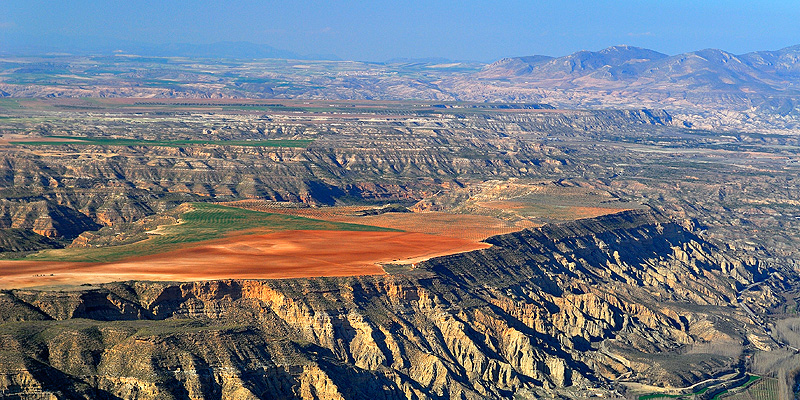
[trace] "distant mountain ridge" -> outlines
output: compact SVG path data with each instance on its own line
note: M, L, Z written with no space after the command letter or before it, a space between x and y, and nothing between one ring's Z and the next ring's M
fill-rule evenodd
M583 50L563 57L531 56L502 59L485 67L476 76L483 79L518 79L539 84L544 87L571 89L589 88L600 89L675 89L749 92L766 91L797 92L800 88L800 45L773 51L761 51L737 55L716 49L707 49L671 56L647 49L624 45L614 46L595 52Z
M141 46L138 51L150 56L171 57L179 56L188 57L219 58L244 59L263 59L267 58L284 59L334 60L340 60L340 58L332 54L326 55L317 54L307 55L300 54L290 51L280 49L267 45L241 41L234 42L218 42L207 44L175 43L159 45Z
M339 61L339 57L332 54L302 54L287 50L277 48L272 46L244 41L225 41L210 43L166 43L158 44L127 40L112 40L101 37L88 37L51 34L40 37L23 37L5 41L0 48L0 54L4 53L15 55L39 55L51 53L82 55L97 55L113 53L124 53L155 57L223 58L228 59L283 59L326 60Z

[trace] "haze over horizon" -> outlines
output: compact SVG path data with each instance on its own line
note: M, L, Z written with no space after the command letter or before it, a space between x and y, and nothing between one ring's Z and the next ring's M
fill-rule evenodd
M737 54L760 50L775 50L800 43L800 8L792 1L776 1L757 5L743 1L709 1L697 4L674 1L652 2L600 2L572 1L555 4L537 1L506 1L498 5L475 1L430 3L422 1L365 3L349 0L326 5L308 1L263 3L251 0L226 2L222 5L206 0L190 3L165 3L147 0L133 3L110 3L94 0L80 0L66 4L40 1L0 3L0 52L34 51L58 52L127 50L142 45L154 47L179 43L204 44L223 42L245 42L270 46L283 51L274 54L316 55L324 59L334 55L342 59L365 61L383 61L395 58L441 58L490 62L501 58L537 54L561 56L580 50L595 50L622 44L647 48L670 55L707 48L717 48Z

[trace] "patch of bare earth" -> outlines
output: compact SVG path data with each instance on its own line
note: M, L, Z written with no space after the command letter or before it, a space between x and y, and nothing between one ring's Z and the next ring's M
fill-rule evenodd
M512 210L518 213L563 220L570 220L588 218L592 218L604 215L616 213L627 210L629 208L617 208L586 206L566 205L562 206L554 205L532 204L524 201L504 200L477 203L481 207L498 210Z
M188 281L220 279L274 279L331 276L375 275L384 273L381 263L415 263L432 257L487 248L488 244L463 239L412 232L295 231L282 231L268 234L239 236L200 243L196 246L155 255L133 258L111 263L79 263L12 261L0 261L0 288L15 288L48 285L98 283L129 280Z
M541 225L532 222L523 220L512 222L489 216L468 214L462 214L443 212L422 212L386 213L375 215L357 215L366 209L362 206L353 206L310 208L286 208L276 207L274 203L257 200L245 200L241 201L223 203L227 206L238 207L258 211L286 214L335 222L341 222L368 225L460 239L478 242L492 236L514 232L527 228L537 227Z

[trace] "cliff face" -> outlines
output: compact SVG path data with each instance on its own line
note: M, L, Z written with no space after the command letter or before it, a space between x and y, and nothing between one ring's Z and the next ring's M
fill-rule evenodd
M738 286L754 267L733 260L677 224L649 212L635 211L489 238L493 248L433 259L399 273L383 276L262 281L221 281L188 283L128 282L70 291L12 290L0 294L0 394L37 399L44 393L60 398L268 398L337 399L464 398L469 399L527 397L582 387L611 388L612 381L621 378L662 385L684 385L737 365L739 353L728 351L745 343L743 326L756 333L744 313L732 307ZM726 352L707 346L708 342L727 344Z
M8 228L19 228L49 238L74 238L82 232L87 230L98 229L100 226L84 215L70 207L43 200L27 202L23 201L12 201L0 199L0 229L9 234L13 231Z

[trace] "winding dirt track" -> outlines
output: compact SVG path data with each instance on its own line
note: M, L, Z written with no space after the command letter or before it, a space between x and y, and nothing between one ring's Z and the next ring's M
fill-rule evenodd
M197 246L155 255L133 258L111 263L81 263L14 261L0 261L0 288L15 288L48 285L96 283L130 280L185 281L217 279L269 279L334 276L373 275L385 273L378 263L413 263L437 256L487 248L488 244L465 239L412 232L293 231L282 231L269 234L241 236L199 243Z

